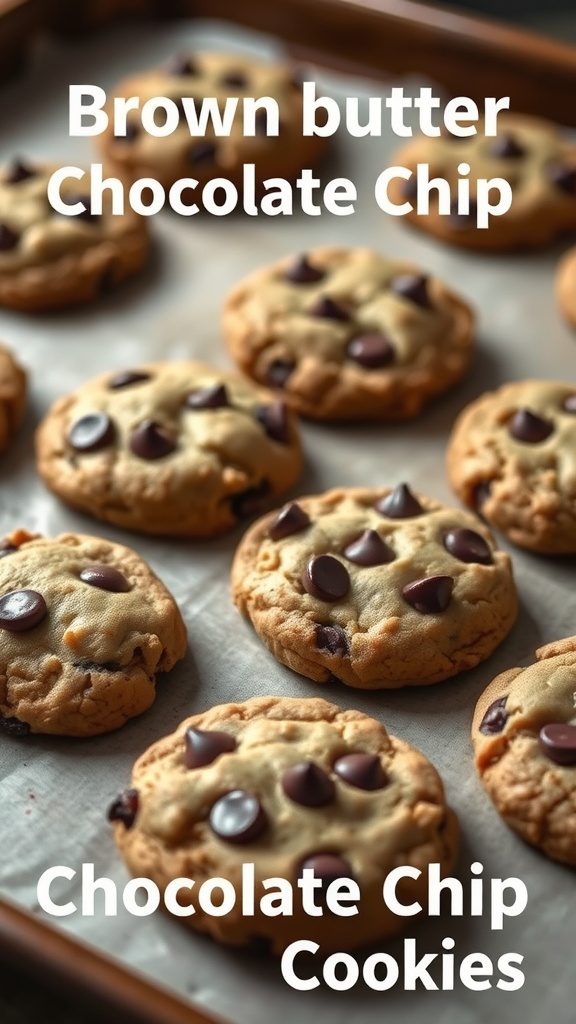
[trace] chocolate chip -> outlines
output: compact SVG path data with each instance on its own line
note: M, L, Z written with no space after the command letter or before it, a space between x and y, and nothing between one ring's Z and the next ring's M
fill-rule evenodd
M260 108L255 115L255 134L258 136L267 136L268 132L268 116L266 111Z
M394 490L376 503L375 507L377 511L389 518L409 518L422 515L425 511L407 485L403 483L397 486Z
M567 723L550 723L541 728L539 734L539 746L542 752L551 760L560 765L571 765L576 764L576 725Z
M509 716L505 707L507 699L507 695L492 702L482 718L479 726L479 730L482 734L489 735L497 734L503 731Z
M327 296L320 296L313 305L308 312L310 316L322 318L333 319L341 321L346 321L350 320L350 313L344 306Z
M343 552L344 556L350 561L363 566L373 566L388 563L394 559L395 555L391 548L387 545L376 531L368 528L362 535L348 545Z
M570 414L576 414L576 393L567 397L564 402L563 406L564 410Z
M131 589L131 585L123 574L118 570L111 566L100 564L96 564L85 568L80 572L79 577L83 582L95 587L111 592L127 592Z
M140 126L133 120L126 122L126 130L124 135L115 136L115 141L120 143L125 142L132 142L140 135Z
M451 227L455 229L466 229L476 226L477 218L477 203L475 199L471 199L469 203L469 209L468 213L458 212L458 202L454 201L450 208L449 219Z
M333 770L341 779L354 787L369 791L377 790L385 787L389 781L386 773L382 767L380 757L367 753L352 753L341 757L335 762Z
M0 251L9 251L13 249L18 245L20 236L15 232L10 229L7 225L0 223Z
M317 623L315 626L315 633L316 645L318 649L337 656L344 657L348 656L349 652L349 646L346 632L340 626L334 625L329 625Z
M4 177L4 182L8 184L16 184L35 176L36 176L36 170L23 162L22 160L15 159L9 166Z
M448 552L461 561L468 563L492 564L492 551L484 538L473 530L466 528L454 528L447 533L444 539L444 546Z
M109 822L119 821L128 829L133 825L139 808L139 792L135 789L127 789L118 795L118 796L109 807L107 813L107 818Z
M257 419L263 427L267 435L272 439L284 444L288 444L290 440L289 422L288 409L283 401L278 401L264 405L258 407L255 414Z
M196 410L214 409L229 406L229 400L226 388L223 384L214 384L203 388L194 390L187 395L185 401L186 407Z
M176 441L165 430L162 426L151 420L144 420L132 434L129 441L131 451L140 458L148 460L156 460L165 457L173 452L176 448Z
M19 737L29 735L31 731L30 725L26 722L24 722L15 717L10 717L4 718L0 716L0 731L8 735L15 737Z
M423 308L429 308L431 304L428 289L428 279L425 275L405 274L394 277L390 282L390 288L396 294Z
M333 800L335 791L335 784L325 772L313 762L305 761L284 771L281 778L282 788L286 796L297 804L308 807L316 807L325 806Z
M232 735L224 731L210 730L202 730L191 727L186 730L184 760L186 765L190 770L206 766L214 762L221 754L233 751L236 747L236 740Z
M267 824L266 814L257 796L242 790L235 790L221 797L212 807L209 817L210 826L215 834L224 841L235 844L243 844L252 842L263 832Z
M41 594L33 590L25 589L9 592L0 598L0 627L11 632L17 632L26 631L34 628L42 622L46 616L48 610L44 599Z
M198 69L196 63L190 56L177 54L166 63L165 69L168 74L178 77L181 76L190 76L198 74Z
M13 553L19 549L13 544L7 540L2 540L0 543L0 558L4 557Z
M216 145L208 142L199 143L195 143L191 146L188 152L188 162L194 165L208 165L214 164L217 151Z
M268 367L266 373L267 380L272 386L281 388L284 387L295 368L295 363L287 360L278 359L271 362Z
M281 510L268 528L268 535L272 540L277 541L306 529L310 524L310 519L304 510L294 501L285 505Z
M242 72L237 70L238 71L231 71L226 73L220 77L220 83L225 86L233 88L245 88L248 83L247 75Z
M316 282L324 278L325 272L312 265L309 261L306 254L302 254L295 262L284 274L285 279L290 282L296 284L304 284Z
M547 170L547 174L549 181L561 190L571 196L576 195L576 168L560 163L553 163L548 165Z
M348 863L342 858L333 854L327 853L313 854L307 858L301 863L300 870L300 878L304 869L312 869L315 877L322 882L320 892L324 895L330 883L342 879L353 879L353 873Z
M270 486L267 480L263 481L236 494L231 496L230 501L231 508L233 513L237 519L243 519L259 513L266 503L270 492Z
M320 600L331 602L338 601L347 594L350 586L350 577L344 565L332 555L326 554L312 557L302 575L302 583L307 592Z
M108 385L109 389L120 389L135 384L144 382L152 379L151 374L141 371L126 370L118 373L109 380Z
M508 423L508 430L511 436L518 440L527 443L539 443L546 439L554 430L554 425L549 421L544 419L533 413L529 409L523 408L517 411Z
M492 144L489 151L491 156L504 159L514 159L519 158L525 155L525 151L524 147L520 145L516 138L511 133L505 133L497 138Z
M418 611L425 614L433 614L444 611L449 604L454 584L453 577L446 575L439 575L419 579L403 587L402 593L405 600Z
M72 206L79 202L83 204L85 209L78 213L61 214L61 216L65 216L91 223L97 223L100 219L100 215L91 212L90 207L91 203L91 199L89 195L69 194L64 197L68 206Z
M403 179L401 182L400 189L402 197L407 201L411 202L417 198L418 194L417 175L413 173L409 179Z
M72 447L81 452L94 452L112 444L115 437L115 428L109 417L104 413L92 413L82 417L74 423L68 433L68 441Z
M475 508L481 510L482 507L491 496L491 481L481 481L474 487L472 500Z
M395 354L394 348L388 338L379 332L369 332L356 337L349 342L347 348L347 354L350 359L362 366L369 369L375 369L387 366L394 360Z

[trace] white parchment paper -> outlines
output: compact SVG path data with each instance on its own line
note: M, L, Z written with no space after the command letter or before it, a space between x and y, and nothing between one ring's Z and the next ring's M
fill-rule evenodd
M408 921L407 936L416 936L420 952L440 952L444 936L455 938L457 961L477 950L496 958L508 950L524 955L525 986L517 992L470 991L457 982L455 991L372 992L361 982L350 992L295 993L283 981L278 963L219 946L159 914L138 920L122 910L113 918L75 914L52 922L236 1024L269 1024L271 1012L286 1021L321 1024L376 1024L384 1019L417 1024L480 1024L487 1021L567 1024L574 1021L574 875L521 843L500 821L474 774L469 737L470 716L477 696L495 673L529 659L536 645L575 632L574 560L547 560L513 550L522 608L517 626L498 651L476 670L433 688L365 694L341 687L321 689L277 664L232 606L227 582L231 556L242 531L211 543L173 543L125 533L72 512L47 493L33 470L32 439L35 425L54 399L94 374L151 359L201 357L224 367L229 364L219 336L219 312L225 292L240 276L266 261L322 243L366 244L416 262L450 282L473 302L479 313L478 352L467 380L412 424L396 427L303 425L308 467L295 495L341 484L394 484L403 479L439 500L453 501L444 473L444 447L453 416L477 393L507 380L533 376L576 379L576 341L555 310L552 287L557 251L525 256L479 256L446 249L377 210L372 189L379 171L390 163L397 140L388 133L383 139L353 140L341 134L326 168L327 178L342 174L357 182L360 197L354 217L184 218L166 213L153 218L156 256L146 276L91 309L34 318L0 311L0 334L30 371L31 395L27 421L16 443L0 461L0 533L19 525L48 534L69 530L99 533L131 545L143 554L175 593L189 627L190 653L171 675L161 680L155 708L117 733L88 741L0 739L2 844L0 892L37 913L36 884L43 871L59 863L77 869L86 861L121 886L128 880L112 843L104 812L113 795L127 783L132 761L151 741L172 730L183 717L215 704L259 694L321 695L384 719L389 729L421 748L440 769L463 829L459 876L469 882L471 862L481 861L486 880L517 875L529 886L528 909L498 932L491 931L489 916ZM93 81L107 88L128 71L147 66L189 46L222 45L271 56L280 49L274 42L222 25L181 23L117 28L86 42L44 43L24 78L0 91L0 159L17 154L80 163L94 158L87 142L67 138L67 84ZM386 95L382 85L319 72L317 78L333 95ZM78 901L77 882L53 890ZM401 959L401 937L381 947Z

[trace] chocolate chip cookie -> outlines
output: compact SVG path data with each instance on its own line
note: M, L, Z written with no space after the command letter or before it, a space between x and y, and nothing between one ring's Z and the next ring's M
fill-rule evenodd
M576 328L576 248L571 248L562 258L559 263L556 274L555 285L556 299L561 312L570 325Z
M509 250L546 245L568 230L576 230L576 145L563 136L553 123L519 114L501 113L498 118L498 134L494 137L485 137L481 123L476 135L461 139L448 134L436 138L420 137L409 142L394 155L393 163L413 171L410 179L393 178L388 190L389 199L398 206L410 201L414 208L404 218L413 225L445 242L468 249L489 250ZM475 187L478 179L504 178L512 188L513 197L510 209L501 215L491 217L489 228L476 227ZM453 201L449 215L440 215L438 207L438 191L431 190L429 213L418 215L415 208L416 192L415 175L418 164L429 165L429 179L440 177L448 181ZM470 215L457 213L457 185L460 178L470 183Z
M265 697L217 707L184 721L173 734L156 743L135 762L131 786L110 807L116 842L132 874L152 879L164 894L171 880L193 879L194 887L181 885L176 898L181 907L194 909L182 921L228 944L245 945L255 938L266 940L277 955L291 942L305 938L318 942L324 952L358 947L397 932L407 920L392 913L382 901L382 885L389 871L403 863L420 869L420 878L401 882L402 902L426 901L428 863L439 863L442 874L450 872L456 857L457 819L446 805L442 782L429 760L407 743L389 735L381 723L357 711L343 711L323 700ZM198 887L209 878L228 879L237 892L236 906L223 916L209 916L198 903ZM340 878L354 879L361 891L357 915L338 918L324 908L327 885ZM285 879L295 890L292 916L266 916L259 901L278 900L277 886L266 896L264 878ZM323 883L316 891L316 905L325 911L317 918L303 913L297 882L307 868ZM255 915L243 916L241 909L242 867L254 863Z
M80 387L76 392L55 402L37 432L37 467L47 486L70 505L116 525L151 534L192 537L205 537L220 534L237 524L240 519L261 511L272 499L292 485L300 473L302 459L295 417L273 394L231 374L194 362L154 363L100 376Z
M25 405L27 380L25 372L7 348L0 344L0 453L7 448L13 434L23 418Z
M144 712L154 702L156 673L169 670L186 654L186 629L173 597L148 566L133 550L100 538L70 534L42 539L19 529L0 541L0 729L13 735L44 733L74 736L89 736L117 729L129 719Z
M465 504L480 511L485 518L517 545L542 554L568 554L576 551L576 384L537 380L508 383L494 392L486 393L464 409L454 426L447 451L447 472L453 488Z
M506 823L528 842L538 847L551 858L576 867L576 713L574 697L576 690L576 636L545 645L536 652L536 662L526 668L515 668L501 674L490 684L479 700L475 712L472 729L477 769L487 791Z
M304 416L326 420L351 419L399 420L415 417L429 400L448 389L464 375L472 356L474 318L470 307L437 279L423 274L418 268L386 258L369 249L323 247L299 257L291 257L257 271L236 286L227 298L224 313L224 335L230 352L241 369L255 380L281 390L285 400Z
M148 257L149 245L145 220L127 206L124 215L113 215L110 208L110 194L104 195L102 216L90 213L90 176L88 170L82 180L66 178L60 189L62 200L70 206L83 202L85 211L72 216L56 213L47 200L48 179L57 168L56 164L15 161L0 171L0 305L29 312L67 306L90 301L112 288L142 267Z
M250 528L237 549L232 571L232 590L235 603L279 661L319 683L331 682L335 677L350 686L360 688L390 688L439 682L486 659L511 628L517 613L517 601L509 556L497 550L490 534L475 517L414 493L404 484L394 489L335 489L322 495L302 498L259 520Z

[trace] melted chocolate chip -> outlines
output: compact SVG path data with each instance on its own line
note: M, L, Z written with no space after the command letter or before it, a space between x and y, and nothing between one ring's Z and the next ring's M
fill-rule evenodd
M4 177L4 182L8 184L17 184L32 177L36 176L36 170L20 160L15 159L9 166Z
M133 825L139 809L139 792L135 789L127 789L118 795L108 809L107 814L107 818L109 822L120 821L128 830Z
M212 807L209 817L209 822L213 832L221 839L232 844L243 844L250 843L259 837L267 825L267 820L265 812L257 796L242 790L235 790L221 797Z
M285 279L290 282L296 284L304 284L313 283L323 279L325 275L325 272L313 266L309 261L306 254L302 254L284 274Z
M339 600L347 594L350 586L350 577L344 565L332 555L325 554L312 557L302 575L302 583L307 592L312 596L323 601L334 602Z
M280 388L284 387L295 368L295 363L287 360L278 359L271 362L268 367L266 373L267 380L272 386Z
M547 175L550 182L565 193L571 196L576 195L576 168L560 163L553 163L548 165L547 170Z
M447 533L444 539L444 546L448 552L461 561L468 563L492 564L492 552L486 540L480 535L474 531L466 528L454 528Z
M324 894L331 883L341 879L353 879L353 873L348 863L342 858L333 854L327 853L319 853L310 856L301 863L300 870L300 878L304 869L312 869L316 878L321 880L322 884L320 891Z
M270 492L270 486L268 481L264 480L259 483L230 497L231 510L237 519L243 519L259 513L265 505Z
M189 55L177 54L164 66L167 73L176 77L191 76L198 74L198 70L195 61Z
M43 596L34 590L24 589L9 592L0 598L0 627L11 632L20 632L29 630L34 628L42 622L46 616L48 610Z
M367 753L353 753L341 757L334 763L334 772L344 781L354 787L369 791L373 791L384 788L389 781L386 773L382 767L380 757Z
M395 555L391 548L387 545L376 531L372 529L368 529L359 537L344 549L343 554L349 561L366 567L388 563L394 559Z
M337 656L344 657L348 656L349 652L349 647L347 635L345 631L339 626L316 623L315 628L315 633L316 645L318 649Z
M493 735L502 732L505 726L509 716L505 707L507 699L507 695L492 702L482 718L479 727L479 731L485 735Z
M267 136L268 132L268 119L267 112L261 109L256 112L255 117L255 134L258 136ZM279 124L279 129L282 127Z
M417 198L418 193L417 176L413 173L409 179L404 179L401 181L400 188L401 194L404 199L410 202Z
M511 133L505 133L495 139L490 148L489 152L492 157L507 159L516 159L525 155L525 150Z
M26 722L24 722L15 717L10 717L4 718L0 716L0 731L8 735L15 737L19 737L29 735L31 732L31 726Z
M375 507L377 511L389 518L409 518L422 515L425 511L407 485L403 483L397 486L392 492L377 502Z
M144 382L152 379L150 374L146 372L135 370L120 371L109 380L108 385L109 389L121 389L135 384Z
M123 574L118 570L111 566L101 564L97 564L86 567L80 572L79 577L83 582L95 587L114 593L127 592L131 589L131 585Z
M19 549L13 544L7 540L2 540L0 543L0 558L4 557L13 553Z
M452 228L459 229L468 229L476 226L477 218L477 203L475 199L471 199L469 203L469 209L468 213L458 212L458 204L456 200L451 204L449 216L449 221Z
M552 761L560 765L576 765L576 725L567 723L550 723L541 728L539 734L539 748Z
M231 71L226 73L220 77L220 83L226 87L237 88L246 88L248 81L246 74L238 70L236 71Z
M206 766L214 762L222 754L236 750L236 740L232 735L226 732L214 730L202 730L191 727L186 730L185 739L185 749L184 758L186 766L190 769L194 769Z
M285 505L281 510L268 528L268 535L272 540L277 541L306 529L310 524L310 519L304 510L294 501Z
M546 439L554 431L554 425L549 421L544 419L533 413L529 409L523 408L517 411L508 423L508 430L511 436L518 440L527 443L538 443Z
M405 274L394 277L390 282L390 288L396 294L423 308L429 308L431 304L428 289L428 279L425 275Z
M288 444L290 440L289 421L288 411L284 402L278 401L265 405L259 406L256 411L256 419L260 422L268 436L272 439L284 444Z
M104 413L92 413L82 417L74 423L68 433L68 441L73 448L81 452L95 452L112 444L115 437L115 428L109 417Z
M126 130L124 135L115 136L115 141L120 143L125 142L132 142L140 135L140 126L133 120L126 122Z
M18 245L20 236L15 232L10 229L7 225L0 223L0 251L9 251L13 249Z
M446 575L438 575L420 579L405 586L402 591L404 599L416 610L424 614L435 614L443 611L448 607L454 584L453 577Z
M194 390L186 396L185 403L186 407L196 410L214 409L229 406L229 400L226 388L223 384L214 384L203 388Z
M564 411L570 414L576 414L576 393L567 397L563 403L563 407Z
M140 458L148 460L156 460L165 457L176 450L176 442L159 424L150 420L144 420L132 434L129 442L131 451Z
M350 321L350 313L344 306L327 296L320 296L313 305L308 312L310 316L337 320L342 321Z
M388 338L379 332L368 332L352 339L347 346L347 355L351 360L368 369L375 369L387 366L394 360L395 354L394 348Z
M216 145L208 142L194 143L190 148L188 152L188 160L191 165L210 165L215 163L217 150Z
M287 797L297 804L308 807L316 807L325 806L333 800L335 791L335 785L326 772L313 762L305 761L284 771L281 778L282 789Z
M476 509L481 510L483 506L490 497L491 493L491 481L482 481L474 487L473 496L473 503Z

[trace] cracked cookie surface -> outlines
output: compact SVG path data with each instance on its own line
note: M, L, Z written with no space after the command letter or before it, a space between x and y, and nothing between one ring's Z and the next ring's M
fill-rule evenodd
M4 451L8 446L12 436L23 418L26 398L27 380L25 372L18 364L9 349L0 344L0 453Z

